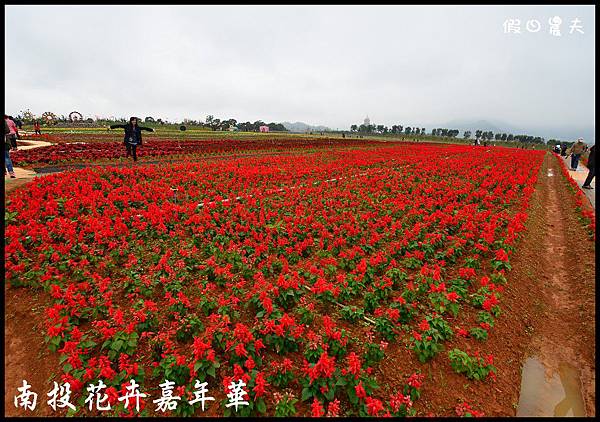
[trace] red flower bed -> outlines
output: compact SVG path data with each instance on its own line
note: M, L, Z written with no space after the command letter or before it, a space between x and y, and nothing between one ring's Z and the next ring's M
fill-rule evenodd
M208 415L412 415L425 377L415 368L407 368L401 387L392 391L377 382L375 371L391 348L426 362L434 357L449 359L441 350L444 343L457 334L472 342L484 342L498 315L511 254L526 217L526 210L544 153L501 148L487 150L468 146L423 144L348 151L326 151L305 156L232 159L218 163L190 163L130 168L96 168L42 177L7 196L5 274L8 287L42 288L53 298L53 305L46 310L46 340L50 349L61 354L63 381L68 381L77 398L78 408L85 407L85 385L102 380L111 389L111 414L129 414L117 397L133 377L150 396L140 414L152 415L158 385L167 379L177 384L181 396L192 399L195 381L206 382L216 402L208 402ZM229 385L242 379L249 404L236 410L225 406ZM199 402L192 406L183 400L172 414L202 415ZM462 317L468 313L477 315L479 325L470 328ZM479 378L478 362L459 370ZM483 353L487 371L494 358Z
M350 147L354 148L370 146L381 144L376 141L355 139L299 138L257 139L236 140L230 139L194 140L180 140L153 138L145 141L142 146L138 148L138 155L140 159L182 156L200 156L257 152L290 151L305 151L311 149ZM125 148L121 141L109 141L96 139L96 135L77 136L78 141L65 142L64 138L53 135L46 139L52 142L60 141L50 146L12 152L11 158L14 165L41 165L93 161L114 161L125 157Z

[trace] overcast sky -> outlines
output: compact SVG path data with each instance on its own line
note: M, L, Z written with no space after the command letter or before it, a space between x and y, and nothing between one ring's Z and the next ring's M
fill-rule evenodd
M85 116L152 117L180 121L184 118L203 119L209 114L241 121L262 119L268 122L297 121L345 129L369 115L374 124L433 125L459 119L494 119L518 126L594 126L595 20L593 6L217 6L5 6L5 110L12 115L28 108L37 116L46 111L66 115L75 109ZM503 24L508 18L520 19L521 34L505 34ZM549 18L562 17L561 37L550 35ZM579 18L584 33L569 33L574 18ZM527 20L539 20L540 32L528 32Z

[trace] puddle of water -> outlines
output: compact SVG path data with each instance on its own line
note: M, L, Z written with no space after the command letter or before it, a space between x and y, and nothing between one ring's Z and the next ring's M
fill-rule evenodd
M522 370L522 379L519 403L516 416L586 416L584 403L581 392L581 383L578 369L566 363L559 364L558 371L548 374L544 365L536 357L531 357L526 360Z

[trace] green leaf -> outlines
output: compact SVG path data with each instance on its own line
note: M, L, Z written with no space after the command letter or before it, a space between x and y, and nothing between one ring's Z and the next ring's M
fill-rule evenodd
M339 378L336 383L335 385L338 386L343 386L347 385L347 381L343 378Z
M80 344L81 348L85 348L83 349L95 347L98 344L91 340L86 340L88 341L85 341Z
M351 404L355 405L358 404L358 398L355 392L355 391L354 387L351 387L347 389L348 398L349 398Z
M207 373L209 375L214 378L216 377L216 375L215 368L212 366L208 368Z
M265 414L266 412L266 405L263 399L261 397L257 403L257 409L261 414Z
M111 345L111 349L115 350L116 351L120 351L124 343L123 340L119 340L121 339L117 340Z

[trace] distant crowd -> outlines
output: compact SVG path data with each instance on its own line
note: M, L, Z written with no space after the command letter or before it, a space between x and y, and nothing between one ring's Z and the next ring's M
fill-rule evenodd
M584 153L589 153L588 156L587 166L589 170L588 175L581 188L588 189L593 189L591 183L595 175L595 144L590 147L586 144L584 142L583 138L579 138L570 148L566 142L554 145L553 151L563 157L570 158L571 156L570 171L578 171L579 162Z

